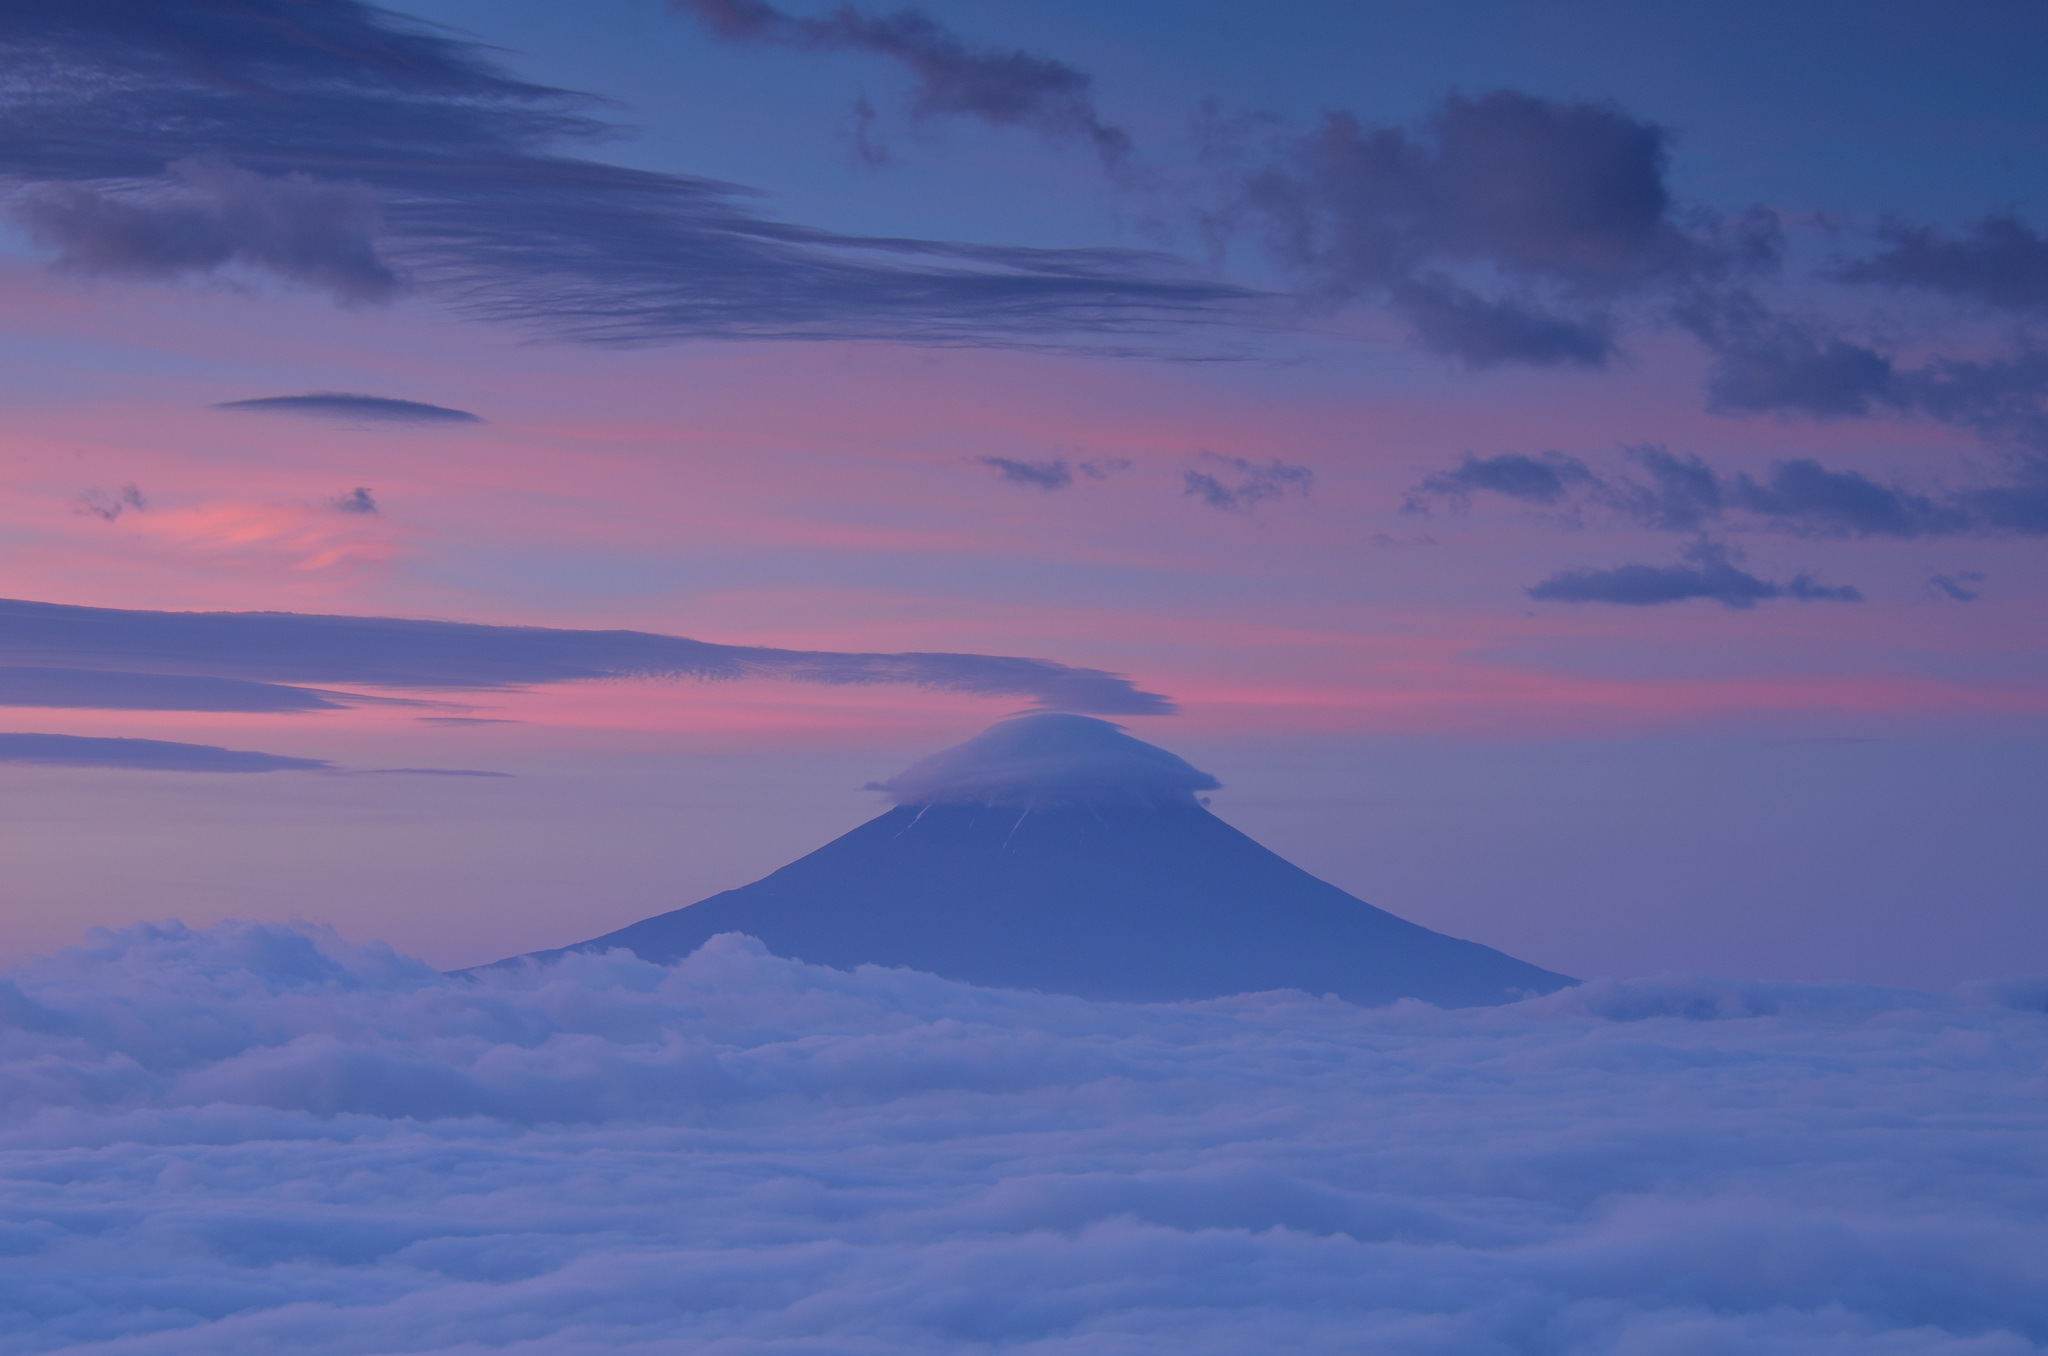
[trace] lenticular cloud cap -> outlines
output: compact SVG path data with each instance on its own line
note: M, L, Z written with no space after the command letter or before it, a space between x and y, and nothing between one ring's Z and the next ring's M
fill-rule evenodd
M1171 753L1127 735L1111 722L1079 715L1046 712L1003 721L965 742L924 758L889 780L867 786L887 794L899 805L963 804L1027 808L1093 804L1122 805L1195 804L1196 792L1220 788L1218 780Z

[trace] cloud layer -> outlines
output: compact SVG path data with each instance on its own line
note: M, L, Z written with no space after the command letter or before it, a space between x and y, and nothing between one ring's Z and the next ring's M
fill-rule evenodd
M378 618L265 613L177 613L92 608L0 599L0 664L38 670L43 676L17 680L44 693L63 687L54 670L126 675L126 679L81 679L78 694L106 693L122 709L282 710L307 708L308 696L291 685L344 683L415 689L477 689L614 677L724 679L769 678L834 685L905 684L980 695L1026 697L1050 707L1110 714L1163 714L1174 709L1167 697L1138 689L1119 675L1031 658L944 653L858 654L730 646L635 631L581 631ZM323 690L314 704L351 704L365 699ZM228 679L247 686L194 684L193 679ZM38 705L83 705L44 699Z
M613 957L451 981L404 957L311 931L233 924L206 931L140 926L30 965L0 985L0 1235L8 1242L4 1341L18 1354L89 1348L115 1354L830 1351L959 1352L1529 1351L2026 1356L2048 1344L2048 1132L2031 1087L2048 1047L2040 983L1936 996L1860 988L1662 980L1600 983L1501 1009L1447 1013L1414 1004L1370 1011L1293 994L1148 1008L976 989L905 972L840 973L779 960L728 937L671 970Z

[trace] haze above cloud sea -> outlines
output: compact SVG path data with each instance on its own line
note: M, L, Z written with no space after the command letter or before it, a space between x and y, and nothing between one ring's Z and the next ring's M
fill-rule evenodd
M0 1057L15 1090L0 1107L8 1302L0 1351L142 1353L1005 1351L1706 1353L2021 1356L2048 1346L2048 1116L2041 1097L2048 981L1943 992L1665 978L1593 984L1503 1008L1447 1012L1412 1003L1372 1011L1289 993L1149 1008L972 988L902 971L835 972L778 959L730 936L669 971L617 955L455 981L381 947L355 948L318 929L132 927L21 967L0 993Z

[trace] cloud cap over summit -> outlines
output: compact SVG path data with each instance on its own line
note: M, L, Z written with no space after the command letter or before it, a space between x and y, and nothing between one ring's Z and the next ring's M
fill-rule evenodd
M967 741L924 758L887 780L865 788L886 793L900 806L946 804L1050 808L1054 806L1196 804L1196 792L1219 789L1222 783L1169 752L1123 733L1115 723L1067 713L1037 713L1002 721Z

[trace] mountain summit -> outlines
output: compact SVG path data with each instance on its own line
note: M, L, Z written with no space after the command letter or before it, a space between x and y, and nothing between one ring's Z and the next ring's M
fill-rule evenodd
M1372 1005L1410 996L1445 1006L1477 1006L1556 989L1575 982L1484 946L1439 934L1379 910L1292 865L1211 814L1197 795L1220 784L1178 757L1088 716L1046 713L1007 720L870 788L890 794L898 806L759 881L570 947L514 959L548 960L569 952L625 947L647 960L672 963L720 932L750 933L777 954L840 968L867 963L912 968L988 986L1036 989L1112 1000L1167 1001L1291 987Z

